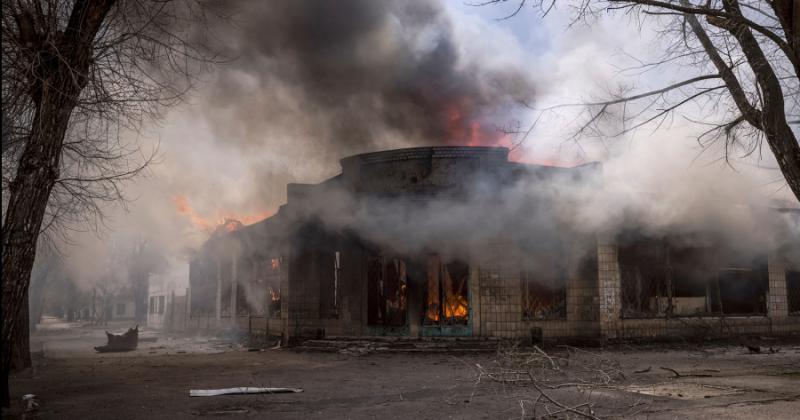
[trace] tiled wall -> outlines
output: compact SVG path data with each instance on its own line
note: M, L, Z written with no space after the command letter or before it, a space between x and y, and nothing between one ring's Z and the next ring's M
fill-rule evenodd
M480 311L479 318L481 334L485 336L502 337L506 338L519 337L523 332L521 297L520 268L517 260L511 255L504 255L498 252L495 257L484 260L479 267L479 299Z
M711 338L744 334L770 334L772 330L772 322L768 317L757 316L753 317L690 317L647 319L626 319L621 321L621 333L618 338L629 338L642 337L646 338L665 337L702 337Z
M598 275L599 309L599 319L602 338L617 338L620 333L621 310L620 275L617 247L614 243L607 239L601 238L597 246Z
M299 255L293 255L284 266L288 266L288 274L291 280L288 284L288 295L285 300L282 295L282 312L287 313L288 338L299 336L314 336L317 329L322 328L319 312L320 308L320 286L315 275L316 261L313 252Z
M781 258L773 255L768 258L768 278L769 278L767 307L768 314L771 318L776 319L786 318L788 314L786 275L785 265Z
M479 315L473 318L473 322L479 322L480 335L509 338L522 338L530 336L532 328L541 328L543 338L576 337L594 337L598 335L599 329L598 317L597 276L580 271L581 264L585 262L586 256L583 251L575 250L567 257L569 265L567 291L567 318L562 320L522 320L521 296L522 292L520 261L521 256L510 248L496 245L494 254L483 260L478 267L479 291Z

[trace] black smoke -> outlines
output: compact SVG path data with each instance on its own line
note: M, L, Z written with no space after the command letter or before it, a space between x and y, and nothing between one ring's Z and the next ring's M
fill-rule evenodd
M313 145L314 153L330 157L405 145L466 144L476 122L481 124L480 133L489 140L498 127L513 119L513 111L521 101L530 101L534 91L529 69L491 67L493 56L476 56L468 40L458 39L452 19L439 2L426 0L397 1L351 0L330 1L288 0L276 1L241 0L222 3L232 18L220 32L219 43L232 61L219 70L208 98L207 112L217 135L224 141L234 141L257 150L263 146L278 147L269 153L280 153L281 144L270 143L270 137L295 136L307 147Z

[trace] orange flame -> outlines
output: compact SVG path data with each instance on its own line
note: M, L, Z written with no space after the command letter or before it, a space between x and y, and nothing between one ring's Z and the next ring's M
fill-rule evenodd
M274 288L270 287L268 289L270 296L271 301L275 302L280 301L281 297L280 294L280 290L272 289Z
M479 119L472 111L471 103L467 100L461 100L453 103L447 106L445 110L446 119L445 128L447 137L446 141L451 144L460 144L468 146L483 146L506 147L512 148L513 144L511 136L497 129L488 129L484 127Z
M462 295L454 294L447 297L445 301L445 315L446 319L462 320L468 316L468 305L467 298Z
M482 124L480 116L475 113L471 102L467 99L454 101L446 106L444 111L445 117L444 127L446 134L445 141L449 144L471 146L505 147L510 149L509 160L513 162L549 166L561 166L582 163L580 162L564 162L560 160L536 158L526 155L523 149L514 144L513 135L494 127L487 128Z
M182 195L171 197L175 204L177 213L188 217L192 225L198 229L210 233L221 231L231 232L236 230L245 225L251 224L264 219L272 215L272 212L264 211L253 214L236 215L227 211L216 211L217 215L216 219L207 218L200 215L191 207L187 198Z

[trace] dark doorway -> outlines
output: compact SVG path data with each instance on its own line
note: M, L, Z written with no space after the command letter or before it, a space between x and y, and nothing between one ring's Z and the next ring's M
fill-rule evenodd
M380 257L371 258L368 264L368 325L373 326L394 328L407 327L407 280L406 263L403 259L395 257L390 258Z

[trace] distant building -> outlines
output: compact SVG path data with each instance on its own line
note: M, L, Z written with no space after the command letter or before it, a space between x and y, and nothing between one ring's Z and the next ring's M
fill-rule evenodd
M114 294L107 300L107 307L103 310L107 320L134 320L136 316L136 305L133 293L130 289L126 288Z
M186 312L187 292L186 285L188 277L188 266L184 264L174 264L172 269L164 273L150 275L148 281L148 296L147 327L170 330L183 328L186 320Z

